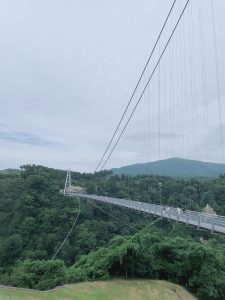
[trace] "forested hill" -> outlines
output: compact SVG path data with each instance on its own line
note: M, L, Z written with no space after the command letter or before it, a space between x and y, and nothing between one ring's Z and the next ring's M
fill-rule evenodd
M78 211L78 199L65 197L58 191L64 187L66 172L47 168L39 166L24 166L23 171L18 174L0 174L0 279L0 283L11 282L9 278L12 271L19 261L32 260L49 260L57 250L73 223ZM132 234L134 231L130 228L125 226L98 209L98 205L94 206L92 202L82 201L81 206L81 211L77 225L64 247L57 257L63 260L66 265L71 265L81 256L108 243L111 239L117 235ZM98 182L107 182L109 172L104 172L95 175L89 174L82 174L73 172L72 177L74 184L85 186L90 190ZM106 211L113 213L114 217L123 218L127 223L134 224L138 228L143 228L147 223L147 219L143 219L140 215L126 211L121 212L120 208L108 207ZM110 193L108 183L102 186L106 194Z
M141 175L154 174L163 176L184 177L217 177L221 174L225 174L225 164L214 163L210 162L204 162L200 161L183 159L179 158L172 158L170 159L160 160L155 162L143 163L135 164L112 169L113 173L121 175L122 174L134 176L137 175Z
M16 169L8 168L9 169L0 170L0 173L10 174L11 173L17 174L15 173L19 173L22 171L20 169Z
M209 233L180 226L172 222L159 223L161 234L167 237L166 243L161 245L155 236L149 240L155 248L149 250L159 249L156 253L160 263L157 267L157 272L150 273L149 259L156 259L150 252L141 258L137 255L144 246L141 242L147 240L148 234L153 235L156 227L151 227L133 239L136 230L141 230L154 221L154 218L132 211L104 204L99 204L92 201L81 200L81 212L77 223L72 233L62 249L57 256L58 260L50 261L53 255L61 244L72 225L78 212L78 199L64 196L58 192L64 185L66 172L33 165L24 166L21 173L0 174L0 284L4 284L41 289L51 288L67 282L76 282L82 280L92 280L109 276L120 276L168 279L185 285L188 282L194 292L199 292L201 287L205 287L202 282L195 281L200 275L206 279L210 275L210 283L213 282L212 288L215 294L224 291L223 281L224 251L224 239L219 236L213 236ZM225 199L224 176L213 179L173 179L169 177L144 175L131 177L114 175L109 171L92 174L83 174L72 172L72 178L73 184L85 187L89 193L132 199L141 201L158 203L159 183L162 182L162 203L200 211L208 202L218 214L225 215ZM200 252L203 256L202 260L195 261L195 253L191 256L189 252L189 242L197 243L193 247L200 245L200 237L204 237L204 241L210 249L200 248ZM200 264L195 278L195 271L186 266ZM180 267L180 277L174 273L173 264ZM215 263L211 251L212 247L217 249ZM182 246L182 255L173 249ZM210 266L203 264L210 256ZM163 269L164 260L167 256L168 260L165 265L167 270ZM149 272L146 272L145 264L149 265ZM177 237L181 237L185 240L181 243ZM168 243L175 246L168 249ZM127 226L119 220L121 220L132 227ZM135 270L131 269L134 261ZM115 258L117 263L111 265ZM212 299L223 299L216 296ZM181 264L180 256L185 265ZM219 281L213 281L217 276ZM139 261L139 269L136 268ZM189 270L193 273L185 273ZM206 272L209 268L210 274Z
M140 232L131 237L118 237L112 240L108 246L81 258L74 266L69 269L69 279L71 282L78 281L83 281L122 276L127 278L147 278L162 279L181 284L185 286L202 299L209 300L225 300L225 253L215 240L209 240L202 243L191 238L191 230L182 226L172 224L164 219L159 219ZM196 237L200 234L196 232ZM224 240L219 242L224 243Z

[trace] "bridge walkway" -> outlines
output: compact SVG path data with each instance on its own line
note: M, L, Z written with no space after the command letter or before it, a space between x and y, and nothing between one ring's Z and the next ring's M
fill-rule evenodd
M225 217L223 216L216 215L199 212L189 210L183 211L181 209L168 206L158 205L150 203L136 201L124 199L102 196L71 192L72 191L66 191L65 195L72 197L79 197L85 199L93 200L99 202L111 204L141 212L160 217L165 218L188 225L192 225L198 228L203 228L211 231L212 232L216 232L220 233L225 234Z

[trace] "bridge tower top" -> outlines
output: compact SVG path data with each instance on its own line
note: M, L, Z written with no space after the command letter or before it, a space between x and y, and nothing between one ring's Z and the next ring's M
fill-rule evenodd
M71 171L69 170L67 170L66 180L65 182L64 191L64 195L69 192L70 194L71 192Z

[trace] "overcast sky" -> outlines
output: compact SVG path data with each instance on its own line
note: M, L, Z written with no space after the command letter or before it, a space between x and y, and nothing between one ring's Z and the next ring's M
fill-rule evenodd
M93 171L99 160L110 138L127 103L173 0L94 0L0 0L0 169L9 168L16 168L23 164L39 164L51 167L81 171ZM202 10L205 48L204 54L207 76L208 110L212 115L210 126L211 154L207 156L200 140L198 150L187 152L184 139L180 138L180 145L175 141L176 137L183 136L187 123L191 124L191 109L183 122L183 132L175 131L179 124L174 119L170 138L166 130L170 106L165 97L160 109L161 125L161 155L148 151L148 155L143 150L142 141L150 149L157 148L155 142L158 123L150 124L148 132L139 128L139 132L132 131L130 123L126 136L128 146L122 150L120 145L109 167L126 164L122 156L126 156L126 162L132 163L180 155L184 157L223 161L219 128L225 129L219 122L215 75L212 52L209 47L212 43L210 0L200 1L205 3ZM224 96L225 64L224 60L225 46L224 30L225 24L225 2L221 0L214 0L219 69L218 67L222 119L224 120ZM167 76L177 54L166 53L171 62L160 68L164 75L164 92L169 90ZM173 44L188 55L189 43L184 40L179 43L179 37L187 24L187 19ZM147 90L148 95L144 97L142 110L133 122L134 127L139 117L142 121L147 107L152 111L148 103L151 99L151 90ZM200 70L203 61L198 59L198 52L200 48L196 48L194 66ZM177 0L178 4L173 20L175 20L179 10L184 5L184 0ZM189 10L189 21L198 16L192 3L191 16ZM182 67L180 71L187 83L191 84L190 79ZM189 96L182 95L183 105L190 102ZM197 83L196 96L200 98L202 93ZM157 53L162 49L166 39L166 34ZM171 20L167 31L167 35L174 24ZM176 146L172 152L171 135ZM188 64L181 55L181 65ZM199 136L204 134L199 124ZM177 85L184 85L184 81L177 81ZM196 4L199 0L190 0ZM192 39L198 41L198 35ZM148 74L152 71L149 66ZM196 24L193 19L194 29Z

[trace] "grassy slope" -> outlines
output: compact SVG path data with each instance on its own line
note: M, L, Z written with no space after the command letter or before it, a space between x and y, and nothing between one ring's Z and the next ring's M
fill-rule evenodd
M58 289L54 291L46 292L42 292L26 291L14 289L2 288L0 290L0 300L72 300L127 300L125 299L134 300L196 300L196 298L188 293L185 289L177 285L163 281L143 280L112 280L114 281L93 282L70 285Z

